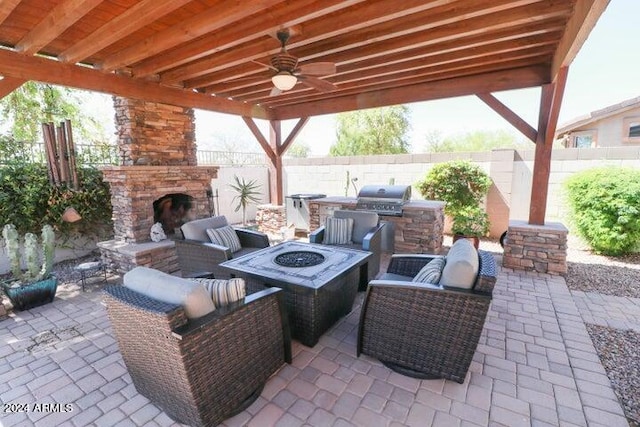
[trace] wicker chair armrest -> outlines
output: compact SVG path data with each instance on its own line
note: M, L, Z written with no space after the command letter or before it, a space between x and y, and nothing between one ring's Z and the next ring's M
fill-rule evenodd
M437 284L417 282L412 282L396 280L385 280L377 279L369 282L369 286L385 286L394 287L394 286L415 289L445 290L442 286Z
M309 242L312 243L322 244L324 237L325 230L325 226L321 226L309 234Z
M190 250L194 251L194 255L197 253L207 252L207 258L213 257L220 260L220 262L231 258L232 254L230 248L220 245L209 242L203 242L195 240L184 239L182 240L175 240L176 246L180 245L184 248L188 247ZM221 254L216 256L216 253Z
M494 256L489 252L481 250L480 249L479 254L480 267L479 276L474 287L474 291L491 295L495 286L497 278L497 265Z
M428 263L435 258L442 257L438 255L422 254L393 254L386 272L390 273L413 277Z
M387 225L383 223L373 228L367 233L363 239L362 246L363 250L379 253L381 251L382 237L382 228Z
M264 233L258 231L236 228L235 230L238 237L243 248L264 248L269 247L269 240L268 236Z

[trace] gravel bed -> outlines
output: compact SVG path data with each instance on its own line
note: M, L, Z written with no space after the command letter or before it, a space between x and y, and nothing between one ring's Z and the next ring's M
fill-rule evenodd
M619 330L597 325L587 324L587 329L609 378L631 426L640 427L640 362L640 334L632 330Z

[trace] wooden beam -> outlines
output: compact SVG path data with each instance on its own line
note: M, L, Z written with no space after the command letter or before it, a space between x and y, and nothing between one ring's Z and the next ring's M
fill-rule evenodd
M529 217L529 224L538 225L544 225L546 212L552 150L556 126L561 105L568 72L568 67L562 67L555 81L542 87L538 129L533 170Z
M277 120L269 120L270 144L276 153L275 161L270 168L271 176L269 181L270 185L270 195L271 203L278 206L282 205L284 201L283 192L283 174L282 155L278 153L282 142L281 121Z
M309 120L309 117L301 117L289 135L286 139L282 144L282 145L278 147L278 152L277 150L278 155L284 155L290 146L295 140L301 131Z
M59 55L59 59L65 62L77 62L84 59L131 34L161 17L173 11L190 2L192 0L143 0L108 22L97 30L63 52Z
M363 0L298 0L290 3L284 3L273 8L269 14L263 14L237 23L228 31L214 32L168 51L148 59L133 67L132 71L135 76L146 76L185 64L239 45L268 34L275 34L280 28L289 28L311 19L346 8L363 1Z
M610 0L577 0L573 13L566 25L564 35L559 43L552 63L551 74L554 79L563 67L569 66L586 40L598 20L606 8Z
M132 64L208 33L229 25L277 4L284 0L254 0L249 2L240 1L224 2L215 7L211 8L205 12L194 16L166 30L151 36L139 43L133 45L104 60L98 67L110 71Z
M271 163L275 163L276 152L262 134L260 130L257 126L252 118L248 116L243 116L242 118L245 122L261 147L268 157Z
M4 1L0 1L0 24L2 24L5 20L13 11L21 1L22 0L2 0Z
M26 80L13 78L5 76L3 79L0 79L0 100L6 96L25 83Z
M272 117L282 120L362 109L413 102L447 98L474 94L480 92L492 92L538 86L550 82L547 67L535 66L487 73L471 76L413 84L401 87L361 93L359 96L342 96L304 103L273 108Z
M530 125L518 115L491 94L489 93L478 93L477 96L497 113L533 142L536 143L538 132Z
M113 74L107 74L91 68L62 63L39 56L30 57L6 50L0 50L0 74L22 80L32 80L106 93L137 99L174 105L266 119L271 119L270 113L265 109L261 107L186 90L162 86L156 83Z
M15 49L26 54L35 54L65 31L98 5L103 2L101 0L64 0L55 7L27 34L16 44Z

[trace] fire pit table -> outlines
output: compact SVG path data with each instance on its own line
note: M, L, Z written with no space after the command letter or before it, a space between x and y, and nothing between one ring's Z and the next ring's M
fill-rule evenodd
M350 312L358 289L358 285L361 269L366 276L366 263L371 254L367 252L345 248L291 241L287 241L219 264L235 276L244 278L247 284L247 293L253 293L268 287L279 287L283 289L293 338L310 347L315 345L322 334L328 330L338 319Z

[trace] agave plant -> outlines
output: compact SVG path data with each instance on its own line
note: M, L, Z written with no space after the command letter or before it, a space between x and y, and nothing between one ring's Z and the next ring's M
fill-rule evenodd
M235 209L235 213L242 209L242 224L246 225L246 207L252 203L258 204L261 201L259 197L261 194L259 185L256 180L251 180L247 182L244 178L240 178L236 175L234 175L235 184L228 184L232 189L236 191L236 196L234 196L233 201L238 201L238 204Z

